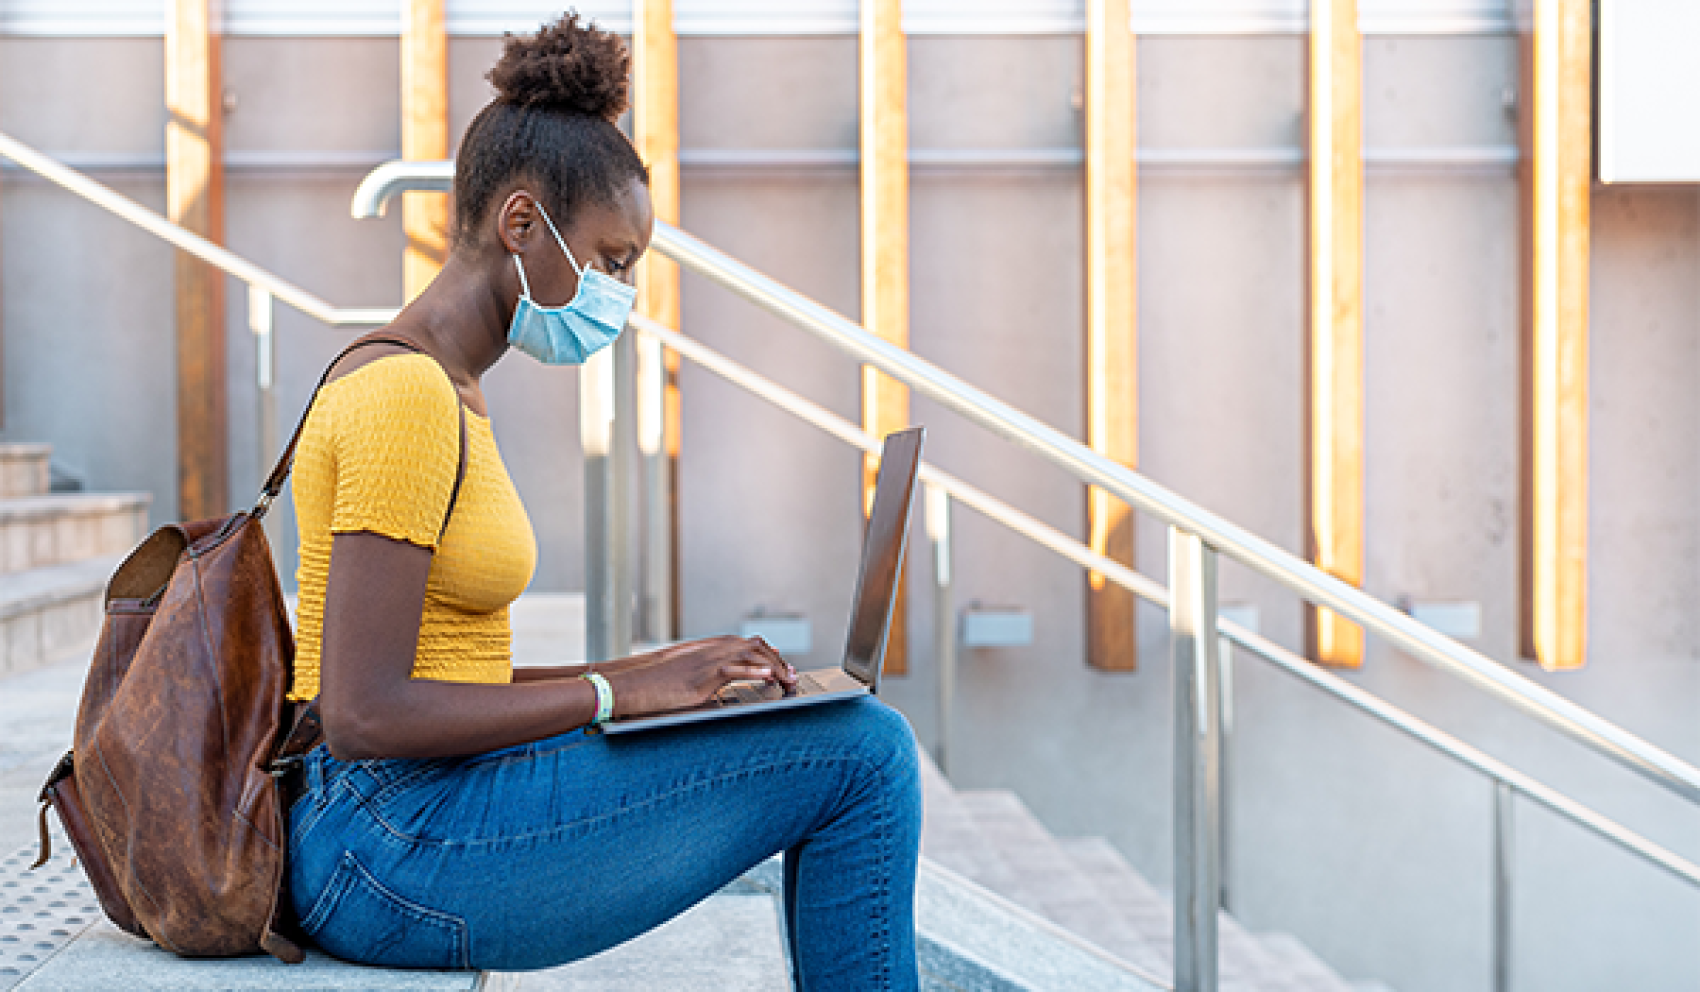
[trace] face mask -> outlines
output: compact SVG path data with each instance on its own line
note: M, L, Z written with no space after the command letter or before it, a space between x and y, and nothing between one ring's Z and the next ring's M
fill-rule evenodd
M625 325L635 300L636 289L588 266L581 267L539 204L538 210L556 241L579 277L576 293L566 306L551 308L538 305L532 299L520 255L513 254L521 285L521 295L516 304L508 335L509 344L546 365L578 365L616 339Z

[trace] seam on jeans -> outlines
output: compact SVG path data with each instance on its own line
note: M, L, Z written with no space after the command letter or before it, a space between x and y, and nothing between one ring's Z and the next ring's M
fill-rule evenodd
M380 784L367 801L377 803L385 801L403 788L411 785L419 779L432 772L441 769L445 765L438 759L421 759L419 766Z
M339 800L359 807L360 795L342 776L320 790L318 800L298 828L293 821L289 824L290 834L287 849L294 858L296 848L304 846L323 820L339 802L338 792L347 794Z
M309 937L315 936L351 884L351 880L342 859L340 859L306 913L300 915L299 922L302 929Z
M490 756L479 756L471 759L471 764L483 764L493 762L504 764L520 761L527 761L586 746L594 742L582 735L574 739L562 740L546 748L538 748L538 742L533 742L523 751L514 751L502 754L498 757Z
M478 755L456 761L441 759L406 759L419 761L415 768L387 780L379 779L380 786L367 801L374 803L385 802L398 792L415 784L418 779L432 773L451 770L455 766L468 768L497 767L531 761L539 757L583 746L590 742L578 740L544 750L537 750L534 744L523 746L524 749L503 749L507 752L497 756Z
M874 941L879 950L877 962L879 984L882 989L892 989L890 961L892 950L890 933L891 929L890 903L891 899L891 819L889 789L881 789L877 803L876 842L877 853L876 884L880 894L875 903L876 924Z
M395 839L411 844L444 848L478 848L549 839L589 829L690 793L760 774L769 774L782 769L800 766L808 767L820 764L854 762L862 759L853 755L814 756L804 761L773 761L714 776L693 779L688 784L665 791L605 813L552 826L545 830L530 833L470 840L427 838L407 833L394 825L371 803L363 804L374 821Z

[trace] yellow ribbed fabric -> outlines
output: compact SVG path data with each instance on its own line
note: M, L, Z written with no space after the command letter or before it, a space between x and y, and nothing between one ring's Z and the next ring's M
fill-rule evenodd
M467 411L467 470L446 532L438 539L458 468L460 399L441 367L426 355L405 355L380 358L324 386L309 415L295 459L293 495L300 535L299 596L296 655L291 700L311 699L318 694L324 599L334 534L369 532L433 549L413 677L462 682L499 683L511 681L511 630L508 608L530 582L537 556L531 524L500 456L488 419Z

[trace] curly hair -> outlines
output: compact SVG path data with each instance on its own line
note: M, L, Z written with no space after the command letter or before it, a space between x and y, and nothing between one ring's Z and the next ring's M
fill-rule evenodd
M531 36L505 35L503 54L487 76L498 94L470 123L458 154L453 188L454 210L453 239L456 244L475 237L497 191L517 178L535 182L541 187L532 191L557 223L565 226L586 203L612 203L624 184L635 176L647 185L649 172L616 122L629 106L629 54L624 41L569 12Z

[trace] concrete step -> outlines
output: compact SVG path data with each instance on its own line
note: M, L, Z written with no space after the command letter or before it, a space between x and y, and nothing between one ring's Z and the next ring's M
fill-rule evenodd
M1154 964L1159 960L1135 927L1104 899L1090 877L1080 869L1018 797L1004 790L958 792L958 799L972 816L982 835L988 839L1021 882L1025 906L1127 961Z
M1259 943L1269 955L1281 961L1291 977L1287 987L1294 992L1358 992L1357 988L1337 974L1299 939L1292 935L1283 933L1271 933L1258 936Z
M927 814L923 832L923 852L1022 906L1070 930L1123 961L1169 982L1173 973L1173 912L1172 895L1156 890L1103 838L1055 838L1013 793L997 790L956 792L929 761L922 762ZM1220 987L1227 992L1346 992L1348 985L1304 946L1288 936L1268 947L1226 912L1218 918Z
M921 853L968 879L1021 905L1032 906L1036 902L990 841L983 835L972 814L963 804L933 762L924 757L921 762L924 808Z
M101 626L105 585L122 559L114 554L8 573L0 573L0 677L24 672L64 656L68 652L91 645Z
M183 959L115 928L101 913L85 875L71 855L71 847L62 834L55 837L55 857L39 870L28 869L36 853L33 845L0 859L0 992L92 992L108 990L311 990L356 989L437 992L509 992L516 987L508 977L476 972L405 971L354 966L310 949L304 963L289 966L263 955L226 959Z
M16 573L40 567L127 553L146 536L151 495L143 493L64 493L0 500L0 573Z
M1108 842L1098 838L1065 839L1059 842L1098 891L1136 930L1160 960L1160 973L1168 977L1173 972L1173 896L1151 886ZM1234 918L1225 913L1218 916L1219 976L1222 989L1249 992L1286 992L1291 976L1283 963L1267 954Z
M43 443L10 442L0 444L0 499L12 499L47 494L50 488L50 467L51 445Z

